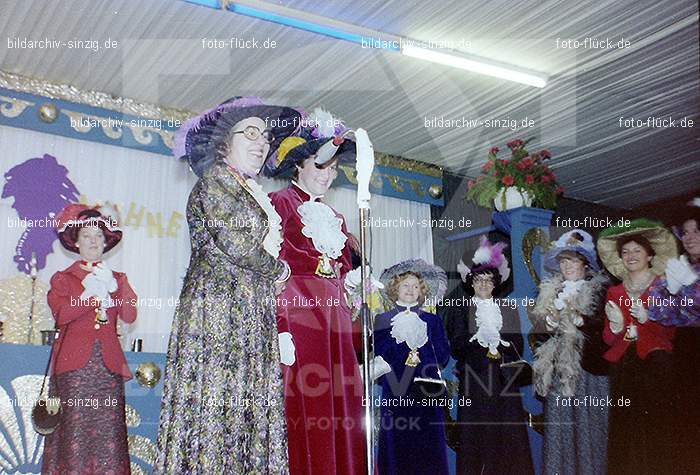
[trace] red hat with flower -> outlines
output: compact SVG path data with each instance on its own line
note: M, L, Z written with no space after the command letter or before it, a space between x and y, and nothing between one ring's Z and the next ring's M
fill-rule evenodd
M81 228L96 226L102 230L105 238L105 245L104 252L107 252L117 245L122 238L122 231L119 225L118 216L118 212L115 207L108 205L103 206L101 205L91 206L84 204L77 203L66 206L58 215L56 228L60 242L68 250L75 253L80 253L76 244L78 239L78 233Z

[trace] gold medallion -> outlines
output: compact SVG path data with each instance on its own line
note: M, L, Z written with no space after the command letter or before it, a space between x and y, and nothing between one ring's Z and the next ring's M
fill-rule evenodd
M638 339L638 335L637 326L633 323L632 323L628 325L624 338L624 341L628 341L632 342L637 340Z
M416 367L421 361L419 357L418 350L419 349L412 349L409 354L406 360L405 365L407 366Z
M330 263L328 256L325 253L320 255L318 259L318 264L316 269L315 274L321 277L328 278L336 278L337 276L333 268Z
M97 323L103 325L108 323L108 317L104 311L100 309L96 309L96 317L95 319Z

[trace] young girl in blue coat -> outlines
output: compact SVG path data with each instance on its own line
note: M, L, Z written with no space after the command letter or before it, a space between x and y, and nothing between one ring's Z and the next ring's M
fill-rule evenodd
M374 333L375 356L374 370L382 389L378 460L378 470L380 475L448 475L448 468L444 419L446 398L430 397L446 389L442 384L442 370L449 361L450 349L441 318L421 309L427 297L440 298L446 289L446 274L439 268L417 259L400 263L386 270L381 277L389 299L394 305L393 309L376 317Z

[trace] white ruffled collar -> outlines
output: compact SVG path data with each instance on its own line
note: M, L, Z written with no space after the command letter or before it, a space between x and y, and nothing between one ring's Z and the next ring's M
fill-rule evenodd
M268 231L263 241L263 248L273 257L278 259L280 252L283 240L282 235L282 221L280 216L275 209L269 197L260 184L251 178L247 178L245 182L248 188L247 190L264 211L267 217L267 223Z
M557 310L563 310L566 305L566 301L577 294L578 294L582 287L586 283L585 279L580 279L575 281L567 280L563 281L562 290L558 294L554 301L554 305Z
M487 348L492 355L498 354L497 346L502 345L507 347L511 344L501 339L500 334L503 323L500 307L494 302L493 298L483 299L475 296L474 301L476 305L475 319L477 328L476 332L469 341L476 340L482 347Z
M403 302L399 300L395 302L398 307L404 308L404 310L402 311L409 312L410 312L414 310L414 308L418 309L418 302L408 303Z
M416 303L409 305L397 301L396 304L405 309L399 312L391 318L391 335L398 345L405 342L411 350L415 350L427 342L427 324L418 314L414 309L418 310L418 304ZM422 334L426 339L420 343L418 336Z
M587 281L583 278L582 278L575 281L569 280L564 280L563 283L563 287L566 288L573 288L578 289Z
M302 234L311 239L316 250L323 255L333 259L340 257L347 241L347 237L342 230L342 219L337 216L331 207L320 201L304 201L297 209L303 223Z

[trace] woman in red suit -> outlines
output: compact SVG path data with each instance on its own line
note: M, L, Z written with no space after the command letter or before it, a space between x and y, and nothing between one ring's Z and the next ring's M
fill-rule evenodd
M291 187L270 194L272 202L283 221L283 241L280 258L288 262L292 273L285 290L278 298L278 329L285 387L285 404L288 426L290 475L355 475L366 471L362 400L363 388L354 346L351 312L346 303L343 281L346 273L352 270L348 233L343 216L324 203L321 198L327 192L337 175L338 160L342 154L354 155L354 143L342 138L348 132L328 115L316 111L312 129L302 131L301 136L287 138L280 146L274 170L275 175L295 170Z
M67 250L79 254L81 259L52 276L48 302L60 333L52 351L51 394L61 400L60 422L55 431L45 439L42 474L78 473L83 474L103 473L130 474L125 416L124 381L132 377L117 335L117 317L130 324L136 319L136 295L130 286L125 274L112 271L102 259L103 254L112 249L121 239L122 233L114 219L102 214L99 209L80 204L73 204L65 208L58 217L58 232L60 241Z
M670 441L674 441L673 414L673 367L671 355L675 330L648 319L648 309L663 304L649 297L660 284L659 276L663 274L667 261L677 255L676 245L670 232L659 223L644 219L632 220L629 226L608 228L600 234L598 244L599 255L607 270L623 282L609 288L605 310L607 319L603 332L603 339L610 348L603 356L611 363L610 384L612 403L610 411L608 447L608 472L612 474L643 474L674 473L674 447Z

